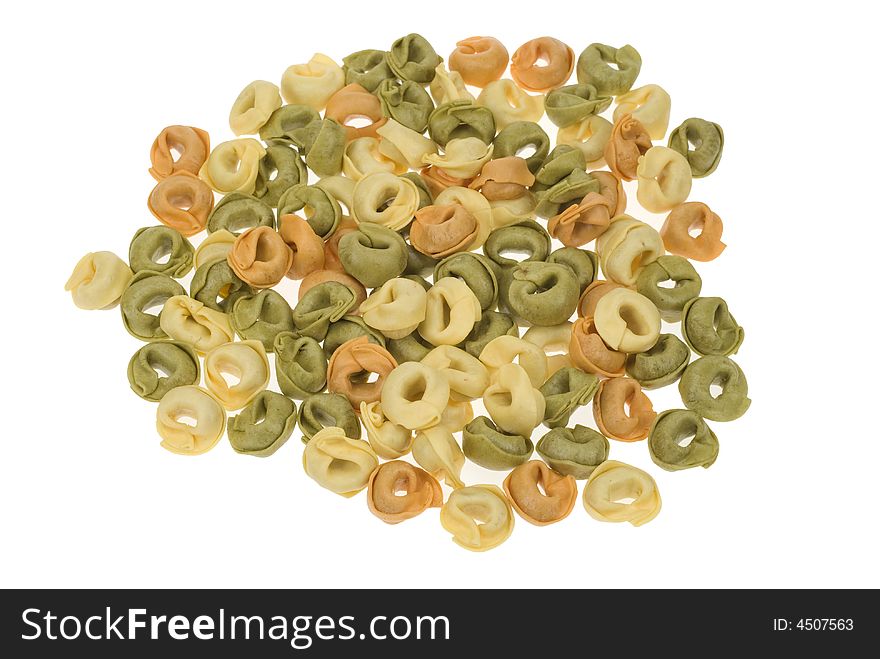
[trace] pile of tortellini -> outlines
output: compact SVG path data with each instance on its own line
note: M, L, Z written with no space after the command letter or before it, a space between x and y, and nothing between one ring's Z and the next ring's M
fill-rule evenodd
M719 440L706 422L735 420L749 408L745 375L729 357L743 342L743 332L722 298L701 296L701 279L690 261L711 261L723 251L721 219L705 203L688 201L693 179L712 174L722 156L723 134L718 124L692 117L667 134L671 97L655 83L632 89L642 63L635 48L591 44L578 56L560 40L541 36L509 52L491 36L463 39L445 63L424 36L410 33L384 50L360 50L336 62L322 53L285 70L280 85L260 80L246 86L232 105L228 124L238 137L212 147L204 129L177 125L163 129L152 145L148 207L160 224L139 229L131 240L128 262L110 252L92 252L81 259L65 287L85 310L119 306L126 331L144 343L128 363L131 390L157 405L157 428L163 448L185 456L206 453L225 435L235 452L266 458L300 429L303 470L321 486L348 498L366 489L368 510L392 525L439 506L441 524L462 547L481 552L509 538L516 514L536 526L559 522L572 511L583 479L583 506L597 520L642 525L657 516L662 501L651 475L609 458L610 441L646 441L653 462L668 472L714 464ZM677 382L684 407L656 413L645 391ZM465 459L505 474L502 485L463 483ZM636 201L648 212L667 214L660 231L640 219L621 182L637 181ZM591 404L595 428L569 422L579 408ZM272 289L286 278L300 282L295 301ZM558 128L554 143L538 122L544 114ZM680 335L662 332L661 321L680 324ZM473 416L475 399L481 399L489 416ZM280 392L268 390L273 370Z

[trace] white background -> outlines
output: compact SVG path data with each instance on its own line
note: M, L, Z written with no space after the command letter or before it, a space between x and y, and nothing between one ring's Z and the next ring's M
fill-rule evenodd
M4 414L0 460L0 586L193 587L503 587L507 586L594 587L877 587L878 445L876 382L878 370L876 37L862 3L783 3L581 2L522 3L154 2L145 3L18 3L3 11L2 173ZM118 311L86 312L75 309L62 285L82 253L105 249L125 255L135 229L156 223L147 210L149 151L154 136L169 123L205 127L215 144L230 138L227 110L243 85L257 78L278 82L284 69L322 50L336 59L361 48L386 48L395 38L413 30L424 34L445 58L457 39L480 33L498 36L512 50L539 34L554 35L579 51L591 42L636 45L645 61L637 84L660 83L673 97L671 128L692 115L721 123L727 140L721 166L710 178L696 181L690 198L707 202L724 218L727 250L716 262L699 266L706 295L724 296L747 335L737 359L749 378L752 408L742 420L713 424L722 447L714 467L669 474L652 465L645 444L612 443L611 457L648 469L656 478L665 504L658 519L641 528L595 522L579 503L566 521L541 529L517 519L514 535L498 549L479 555L458 548L439 525L437 509L393 527L368 513L364 494L346 500L320 488L302 472L298 434L269 460L236 455L225 440L205 456L184 459L161 449L154 428L155 407L129 391L125 365L139 343L124 332ZM468 465L465 482L500 482L501 475ZM680 405L673 387L651 395L658 410ZM662 217L633 212L658 227ZM593 424L586 408L572 420Z

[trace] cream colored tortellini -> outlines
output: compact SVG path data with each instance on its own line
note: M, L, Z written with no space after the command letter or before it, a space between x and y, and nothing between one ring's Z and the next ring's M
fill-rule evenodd
M661 507L661 499L654 479L647 473L635 467L612 460L607 460L597 466L590 476L583 493L584 506L590 516L600 521L611 522L628 522L634 526L639 526L652 520L659 514ZM631 503L622 503L621 499L632 499Z
M288 104L306 105L318 111L323 110L331 96L341 89L345 84L345 75L341 67L329 57L320 53L315 53L308 63L291 65L283 74L281 82L281 93Z
M449 487L458 488L464 485L461 479L461 471L465 462L465 457L450 429L440 424L417 432L412 447L412 455L417 464L439 480L444 480Z
M195 251L194 263L197 270L201 266L216 260L227 260L227 256L232 248L237 236L225 229L221 229L208 234L205 238L198 246Z
M399 175L405 173L406 169L403 165L384 155L379 148L380 142L376 137L365 136L354 139L347 144L343 158L343 171L346 176L355 181L359 181L368 175L380 172L384 172Z
M266 150L260 142L252 138L241 138L218 144L212 151L199 171L199 177L213 189L222 194L237 192L250 196L254 191L261 159L266 155Z
M423 160L428 154L437 153L438 148L436 143L429 138L407 127L392 119L388 119L388 121L376 131L380 138L379 150L382 154L409 169L418 169L422 166Z
M501 489L494 485L476 485L457 489L451 493L447 501L441 508L440 519L443 528L452 534L454 542L463 548L473 551L485 551L496 547L505 541L511 535L514 525L514 519L512 507Z
M572 366L571 360L569 356L569 349L572 331L572 323L567 321L558 325L550 326L534 326L527 329L522 338L526 342L532 343L543 351L547 359L547 374L548 378L562 368Z
M453 277L444 277L434 283L427 293L426 315L424 321L418 325L419 334L433 345L457 345L465 340L481 317L482 312L480 303L473 291L462 281Z
M161 446L171 452L182 455L198 455L206 452L215 446L223 435L226 428L226 413L221 404L206 390L194 385L188 385L173 388L165 394L159 403L156 414L156 429L162 439ZM192 419L194 423L188 423L183 419Z
M457 100L463 99L473 101L474 97L467 89L466 85L461 75L458 71L451 71L447 70L442 62L435 69L435 75L429 85L430 92L436 105L439 106Z
M509 433L529 437L537 426L542 423L545 411L545 398L538 389L534 387L525 370L517 364L508 363L501 366L492 374L489 387L484 391L483 402L492 419L499 428Z
M380 396L382 411L389 420L410 430L422 430L438 424L450 397L450 385L445 375L440 371L420 362L409 361L399 365L387 375Z
M594 315L595 327L600 336L610 348L625 353L639 353L647 351L655 345L660 335L661 319L658 309L648 298L630 289L624 288L616 288L599 298Z
M542 348L531 342L517 336L503 335L490 341L483 349L478 358L488 368L491 377L505 364L518 364L526 373L530 381L535 388L540 387L545 381L549 374L547 355Z
M617 97L616 100L617 104L613 113L614 124L628 114L640 122L647 131L652 140L659 140L664 138L668 127L671 108L671 99L668 93L658 85L650 84L630 91Z
M347 437L340 427L328 426L315 433L306 445L303 454L303 466L307 474L321 486L344 497L351 497L366 488L371 474L378 466L378 458L366 441Z
M613 126L608 120L598 115L590 115L582 120L559 129L557 133L556 144L570 146L578 149L583 153L588 170L597 169L605 165L604 151L612 134Z
M441 169L450 176L462 179L469 179L475 177L492 157L494 147L485 143L477 137L468 137L449 140L446 145L443 154L428 154L423 159L423 164L432 165Z
M380 331L387 339L400 339L410 334L426 319L427 293L420 284L410 279L399 277L389 280L376 290L361 304L360 309L364 322L371 327Z
M117 304L133 276L131 269L120 257L109 251L90 252L79 260L65 285L65 290L70 292L75 305L81 309L92 310L109 308Z
M660 234L651 226L628 215L619 215L610 222L608 229L596 240L596 250L601 269L607 279L624 286L634 286L642 269L666 252Z
M412 180L389 172L374 172L359 180L354 188L351 212L358 223L371 222L397 231L409 225L419 207L420 197L418 188Z
M422 359L422 363L441 371L449 381L451 401L468 401L482 397L483 393L489 384L489 372L484 364L478 359L460 348L449 345L443 345L435 348ZM461 424L456 422L456 426Z
M234 333L227 314L217 311L186 295L178 295L167 299L159 316L159 326L171 339L188 344L201 353L205 353L220 345L233 341Z
M258 80L251 83L244 88L235 101L230 112L229 121L230 127L236 135L257 134L266 123L273 112L281 106L282 102L278 86L270 82L262 80Z
M544 112L544 95L530 95L518 86L512 79L502 79L491 82L483 88L476 101L477 105L487 107L492 113L495 119L496 129L500 130L518 121L538 122Z
M360 404L361 419L365 428L370 445L379 457L391 460L404 456L411 451L414 438L413 431L392 422L385 417L380 401L367 402L363 400Z
M648 150L646 155L639 157L637 171L637 199L646 210L656 213L663 213L685 202L690 193L692 185L692 174L690 165L685 157L676 151L667 147L655 146Z
M205 382L208 389L221 403L228 410L235 410L243 407L268 386L270 378L270 366L265 349L261 341L253 340L225 343L214 348L207 353L205 359ZM234 384L230 384L223 375L228 375L239 381Z

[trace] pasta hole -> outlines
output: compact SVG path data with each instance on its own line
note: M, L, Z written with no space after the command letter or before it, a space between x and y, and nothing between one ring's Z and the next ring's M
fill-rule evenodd
M451 309L444 299L442 306L442 321L443 327L448 327L451 323Z
M164 238L157 247L151 258L154 263L161 265L167 264L170 260L172 249L172 244L170 239Z
M188 426L193 428L197 427L198 423L197 419L192 416L191 417L189 412L185 412L175 417L175 421L180 424Z
M550 63L546 56L542 54L534 61L534 66L538 68L543 68L547 67Z
M177 163L183 154L183 153L179 146L175 145L176 146L171 146L169 150L171 158L173 162Z
M369 118L362 115L353 115L353 116L346 118L343 125L357 129L364 128L371 125L374 122Z
M141 312L147 315L159 316L168 298L166 297L159 297L150 300L142 309Z
M629 400L628 399L624 401L623 405L623 409L624 413L627 417L631 417L631 405Z
M508 407L512 405L512 393L505 391L501 392L497 392L494 396L500 405Z
M609 68L614 71L619 71L620 69L617 63L613 61L607 61L605 62L608 67Z
M542 496L548 496L544 486L544 483L540 480L539 479L536 483L536 488Z
M499 254L500 257L509 260L519 262L525 261L533 257L533 253L529 251L520 249L511 248L509 249L503 249Z
M187 211L191 209L194 203L193 197L189 193L185 193L172 196L168 199L169 203L176 208L183 211Z
M516 151L515 156L519 157L523 159L527 159L535 155L537 151L537 146L534 144L527 144Z
M234 372L230 369L231 370L221 370L220 373L228 388L233 388L237 386L241 383L241 372Z
M677 445L682 448L687 448L691 444L695 437L695 432L689 432L675 441Z
M396 198L395 196L390 196L392 197L386 199L380 203L375 211L380 213L388 209L388 207L392 205Z
M273 255L268 243L268 241L259 240L257 243L255 255L255 260L261 262L266 262L270 261Z
M150 366L159 378L165 378L169 377L171 373L164 366L160 364L152 364L151 362Z
M721 323L721 319L722 313L720 307L715 310L713 317L713 329L717 334L719 327Z
M270 173L267 179L270 182L275 181L277 178L279 173L277 168L273 168Z
M313 411L314 420L322 427L330 427L336 425L336 419L324 411L325 410L317 409Z
M415 382L403 393L403 397L410 402L416 402L422 400L426 391L427 384L424 380L420 380Z
M630 496L624 496L613 500L612 502L622 505L629 505L635 502L635 498Z
M704 228L704 222L702 219L698 219L691 224L688 229L688 233L690 237L695 238L699 237L702 233Z
M254 425L258 425L264 423L266 420L266 410L264 405L260 405L257 410L253 421Z
M723 376L719 375L710 383L709 388L709 393L712 398L715 399L719 398L724 392L725 387L727 383L727 379Z
M639 271L646 264L644 259L650 255L648 251L642 251L636 255L633 259L631 263L631 271L635 273Z
M641 336L646 334L650 331L641 315L630 305L625 304L620 307L619 312L620 317L626 324L629 330L634 334Z
M678 287L679 282L671 279L667 279L657 283L657 288L668 289L673 289Z

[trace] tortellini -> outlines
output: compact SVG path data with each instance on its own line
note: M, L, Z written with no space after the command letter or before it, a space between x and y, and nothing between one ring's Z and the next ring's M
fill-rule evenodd
M605 295L598 301L595 312L594 321L598 333L609 347L620 352L629 353L643 352L653 347L659 337L661 325L660 313L651 301L643 295L626 288L616 288Z
M662 387L677 381L687 366L690 359L690 350L684 342L673 334L661 334L654 346L645 352L637 353L629 356L626 363L626 374L638 381L643 388L652 389Z
M593 85L602 93L615 96L622 95L630 90L641 69L641 58L637 50L629 44L618 48L598 43L592 43L583 50L577 61L577 78L580 83L588 83Z
M489 384L490 376L488 370L480 360L460 348L449 345L444 345L433 348L420 362L442 372L449 383L451 401L467 401L480 398Z
M546 92L565 84L574 70L575 58L573 50L562 42L554 38L545 36L531 40L520 46L511 57L510 74L519 86L527 91ZM543 60L544 64L539 66L539 60Z
M682 310L681 332L683 337L692 350L702 356L712 355L727 356L736 353L744 339L744 331L730 312L725 301L718 297L698 297L687 302Z
M693 178L701 178L707 176L715 171L721 158L724 140L723 131L718 124L698 118L691 118L685 120L682 124L672 131L669 136L668 146L685 157L690 165Z
M527 521L538 526L543 526L560 521L569 515L574 507L578 493L576 481L571 475L563 475L549 468L543 461L529 461L513 469L504 480L504 490L508 497L514 510Z
M275 216L271 206L264 201L253 196L236 192L231 192L223 197L214 207L207 221L207 228L210 239L214 234L225 230L236 237L246 230L261 226L275 229Z
M501 366L492 374L489 387L485 390L483 400L487 411L498 427L507 432L529 437L536 426L542 423L545 410L545 400L540 391L534 387L525 369L516 364L510 363Z
M596 250L602 272L609 280L625 286L634 286L642 268L654 261L665 252L659 233L649 225L627 215L620 215L611 222L608 228L597 240Z
M604 150L604 158L611 172L621 179L628 181L636 180L639 159L647 153L653 146L651 137L643 125L631 115L623 115L614 124Z
M570 358L574 366L584 371L606 377L618 377L624 374L627 357L626 353L621 352L608 347L598 332L593 317L577 319L573 324L569 352Z
M326 281L311 288L303 295L292 312L292 320L297 332L303 336L308 336L320 341L324 339L331 323L340 320L355 305L355 294L350 288L336 281Z
M255 339L261 341L268 353L274 349L273 345L276 337L280 332L295 330L291 308L285 299L274 290L263 290L254 295L241 297L233 304L230 320L235 332L244 339Z
M347 137L351 141L366 137L377 138L376 130L385 123L381 104L379 98L357 83L350 83L338 91L328 100L324 116L334 120L344 127ZM361 127L350 125L349 121L357 118L364 118L369 119L371 123Z
M445 205L432 205L426 206L417 211L410 229L410 244L419 252L435 259L440 259L465 250L472 244L477 235L478 225L473 215L461 204L454 203Z
M156 411L156 427L161 440L161 446L170 452L182 455L200 455L210 450L218 443L224 432L226 424L226 413L219 401L206 390L194 385L176 387L168 391L161 399ZM190 424L185 419L192 419L194 423Z
M345 436L354 439L359 439L361 435L361 425L354 410L346 397L340 394L330 393L317 393L306 398L301 407L298 422L299 427L303 434L303 443L308 443L314 435L326 427L335 427L341 429ZM327 420L332 421L332 426L326 425Z
M270 377L270 368L265 349L260 341L253 340L233 342L220 345L210 350L205 356L205 380L207 388L221 403L228 410L235 410L243 407L268 386ZM229 376L238 381L231 385L225 376Z
M664 319L673 322L680 320L681 311L686 303L700 294L702 281L693 266L685 259L679 256L663 255L642 269L636 283L637 291L652 303ZM673 287L663 286L664 282L673 282Z
M159 402L168 391L178 386L197 385L200 379L200 363L196 353L188 344L172 341L155 341L142 346L132 357L128 366L128 379L132 390L143 399L153 402Z
M340 393L346 396L354 408L359 410L361 403L378 401L386 377L398 365L393 357L384 347L368 341L367 337L361 336L346 342L333 353L329 361L327 371L327 384L329 392ZM368 377L371 373L376 374L375 380L369 381Z
M445 277L434 283L427 293L425 318L418 326L418 331L421 336L435 346L444 345L456 345L464 341L482 315L481 306L475 295L463 281L449 277Z
M440 146L446 146L449 141L460 138L475 137L487 144L492 142L496 133L496 124L492 111L485 107L479 106L467 99L461 99L438 106L429 116L428 129L431 139Z
M500 130L518 121L538 122L544 113L545 106L544 97L540 95L531 95L519 88L513 80L503 79L490 82L486 85L477 98L476 103L489 109L494 117L497 129Z
M102 251L88 253L79 260L65 285L65 291L70 292L75 305L81 309L90 310L105 309L115 306L120 300L133 278L132 270L123 260L111 252ZM163 273L153 273L160 277Z
M135 233L129 248L129 266L133 272L148 270L176 278L184 277L192 269L194 257L194 249L191 243L176 230L163 226L142 227Z
M254 192L256 181L259 171L259 164L267 150L257 140L250 138L241 138L221 143L216 146L200 169L198 176L216 191L222 194L237 192L250 195Z
M150 155L151 165L149 172L154 179L158 181L185 170L196 176L207 158L210 151L210 139L207 132L196 127L177 125L172 125L163 129L156 138L151 148Z
M539 389L545 400L545 407L544 424L551 428L565 426L568 422L572 413L579 407L587 405L593 398L597 391L600 384L596 375L582 371L571 366L567 366L558 370L545 381Z
M302 64L294 64L287 68L281 79L281 93L288 104L304 105L319 111L323 110L331 97L345 85L345 74L340 66L329 57L320 53L315 53L309 62Z
M698 261L711 261L721 254L726 246L721 240L723 225L721 218L706 205L700 202L687 202L672 208L660 230L660 235L667 251L673 254ZM698 236L691 236L689 232L692 227L699 230Z
M279 233L269 227L259 226L242 233L236 240L226 259L234 272L242 281L255 288L261 289L274 287L288 274L294 263L294 254Z
M648 211L658 213L668 211L686 200L691 191L692 177L687 160L677 152L665 147L652 147L638 160L637 175L638 182L637 197L640 204Z
M572 269L562 264L546 262L522 262L513 267L510 274L506 304L516 315L531 324L541 326L557 325L569 319L576 309L580 293L579 283Z
M419 34L412 33L396 40L391 46L386 56L387 62L393 73L400 79L421 84L430 83L434 76L436 67L443 61L427 40Z
M482 36L475 36L460 40L456 44L456 48L449 57L449 69L460 74L465 83L478 87L484 87L493 81L500 79L508 65L509 53L503 44L497 38Z
M434 104L427 92L421 84L408 80L399 81L392 79L385 79L376 91L382 112L386 117L393 119L408 128L418 133L424 133L428 124L428 119L434 108Z
M321 429L310 439L303 452L303 466L307 475L317 482L320 486L344 497L351 497L367 487L371 475L378 466L378 460L368 443L362 440L348 437L341 428L332 426Z
M413 431L387 419L384 414L380 402L360 402L361 417L370 445L379 457L393 460L403 456L411 451L414 438Z
M640 526L652 520L659 514L661 507L661 499L654 479L647 473L635 467L609 459L596 468L586 485L583 494L583 504L588 514L599 521L610 522L628 522L634 526ZM625 499L633 500L626 503Z
M282 331L275 336L273 344L275 356L276 379L281 390L285 395L298 399L303 399L313 394L321 392L326 385L328 364L324 351L316 340L310 337L301 336L289 331Z
M162 307L171 297L184 296L186 292L178 282L166 275L144 270L131 277L130 273L121 275L130 280L122 292L119 304L124 326L131 335L144 341L168 338L167 334L160 324L159 314L150 313L151 308ZM103 272L91 261L82 262L74 273L78 279L87 277L85 267L96 269L95 280L102 286L118 285L107 280L107 271ZM102 290L97 285L94 290L87 288L86 292L91 296L103 295L109 297L113 289ZM74 287L73 291L78 295L78 290ZM102 263L100 267L108 267Z
M159 181L153 189L148 199L148 207L153 216L165 225L179 232L186 237L192 236L200 232L205 228L214 203L213 193L208 185L196 176L186 171L182 171Z
M220 345L233 341L234 333L228 315L210 308L186 295L177 295L166 300L159 317L160 329L171 338L192 345L199 353L206 353Z
M607 460L609 449L609 442L604 436L595 430L581 425L576 425L572 428L560 427L552 429L542 437L537 444L536 449L541 458L552 468L563 475L569 475L577 479L589 478L597 467Z
M611 97L602 95L595 86L585 83L579 83L558 88L548 93L546 98L545 107L549 119L559 127L566 127L585 120L591 116L600 114L611 105Z
M425 320L427 305L427 293L421 285L409 279L397 277L389 280L376 290L361 304L360 309L364 322L369 326L376 329L389 339L401 339L410 334Z
M395 73L391 70L386 58L386 52L382 50L370 49L355 52L343 58L343 67L346 84L359 84L369 92L374 92L384 80L395 77Z
M353 203L351 210L358 223L374 223L397 231L407 226L412 220L419 207L420 196L416 185L409 179L395 175L389 172L374 172L361 179L354 188Z
M686 367L679 382L679 391L685 406L705 418L716 421L730 421L740 417L748 410L751 402L748 396L748 385L742 369L732 360L723 356L710 355L699 358ZM713 395L711 388L714 384L721 388L720 394Z
M229 126L236 135L255 134L265 125L274 111L281 107L282 102L279 88L274 84L260 79L247 85L241 92L233 104L229 117Z
M237 416L229 418L227 425L227 435L233 448L237 453L261 457L267 457L275 453L292 435L296 425L297 413L295 404L285 396L271 391L261 391Z
M547 373L549 377L561 369L572 365L568 354L571 336L572 323L567 321L558 325L548 326L533 326L526 330L522 337L525 341L533 344L544 351L547 359Z
M709 468L717 458L719 450L719 444L715 434L698 413L690 410L665 410L657 416L651 429L648 444L651 457L655 464L668 471L677 471L697 467Z
M402 274L407 266L407 246L402 236L395 231L374 223L368 222L359 225L356 230L346 234L339 240L339 258L346 272L350 274L366 287L375 288L382 286L386 282Z
M488 469L501 470L507 470L522 464L530 458L534 450L534 446L529 437L500 430L492 420L481 415L466 425L463 431L462 440L462 447L465 456L474 462Z
M466 549L473 551L485 551L496 547L505 541L512 533L514 524L512 508L504 494L496 485L476 485L457 489L451 493L447 501L441 509L440 516L441 525L453 536L454 542Z
M616 97L617 104L613 113L613 118L615 123L625 116L630 115L641 123L653 140L659 140L664 137L668 126L671 108L671 100L669 94L658 85L650 84L627 92Z
M367 500L370 511L385 523L396 524L416 516L429 508L440 508L444 502L441 488L436 479L424 470L402 461L394 460L381 464L369 477Z
M450 388L449 381L441 371L416 361L407 361L399 365L387 375L380 397L383 413L392 422L411 430L423 430L438 424L450 398Z
M479 359L489 370L490 376L494 375L503 365L514 363L523 368L533 386L537 388L541 386L547 378L549 370L547 357L543 350L535 344L517 336L501 335L488 342L479 355Z
M465 461L464 454L455 439L451 430L441 423L432 427L417 430L412 447L412 455L415 462L437 479L442 479L450 487L459 488L464 486L461 477L461 471Z
M605 436L622 441L629 442L638 441L646 438L656 415L651 401L642 391L638 382L630 378L621 377L608 379L601 382L593 400L593 415L599 429Z

